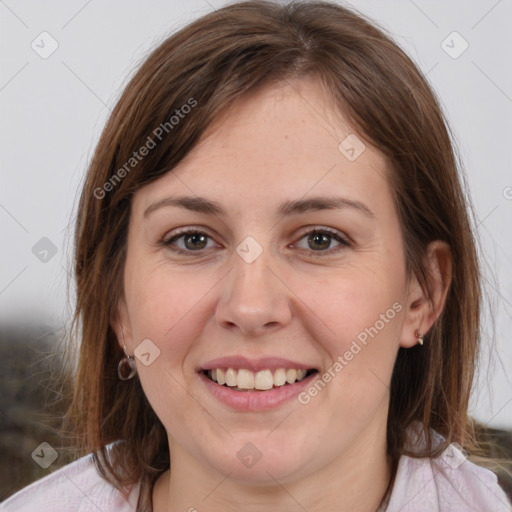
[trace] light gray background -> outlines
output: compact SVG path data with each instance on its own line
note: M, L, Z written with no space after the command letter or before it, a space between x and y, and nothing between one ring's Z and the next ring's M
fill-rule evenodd
M194 19L227 3L213 0L161 1L28 1L0 0L0 114L1 166L0 205L1 264L0 269L0 322L41 320L61 327L67 324L74 298L65 294L72 244L72 217L85 170L104 123L124 85L149 50L170 33ZM511 0L453 1L399 0L395 1L367 0L348 3L386 28L428 76L445 109L467 173L485 265L487 308L494 315L495 331L485 313L483 362L470 411L479 419L493 426L512 428L512 239L510 226L512 210L512 175L510 165L510 148L512 141L512 70L510 53L512 46L512 4ZM45 60L30 47L33 41L43 47L39 35L45 30L58 42L58 49ZM57 254L43 263L31 250L45 236L57 247ZM469 47L456 59L447 54L442 45L459 54L466 40ZM489 349L492 338L496 343L496 355ZM451 34L456 30L464 40Z

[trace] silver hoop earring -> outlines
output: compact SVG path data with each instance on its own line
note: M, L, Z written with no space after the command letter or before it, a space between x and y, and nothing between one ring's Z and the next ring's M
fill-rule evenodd
M417 343L421 345L423 345L424 341L424 336L421 332L417 331L416 330L415 335L417 339Z
M124 381L132 379L136 375L137 371L135 360L132 356L125 355L119 362L118 365L118 376L120 380ZM125 349L125 353L126 355L126 346Z

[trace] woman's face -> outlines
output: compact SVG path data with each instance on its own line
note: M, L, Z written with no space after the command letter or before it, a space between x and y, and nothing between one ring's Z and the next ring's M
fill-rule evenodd
M119 310L123 328L116 322L116 332L130 354L135 353L139 378L150 403L167 430L173 464L194 464L210 474L230 474L231 479L256 482L285 482L340 463L358 452L384 449L390 378L398 348L416 342L405 326L410 302L400 227L382 155L359 137L341 116L316 82L305 81L266 88L233 104L233 108L223 114L191 153L171 172L137 192L133 197L124 280L124 297ZM237 391L209 380L202 370L221 367L237 385L250 387L254 377L260 387L274 386L269 390ZM293 368L318 370L297 383L280 385L284 377L293 377ZM211 361L240 355L245 361Z

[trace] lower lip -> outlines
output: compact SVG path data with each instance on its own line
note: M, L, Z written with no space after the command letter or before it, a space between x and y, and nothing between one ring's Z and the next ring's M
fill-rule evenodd
M214 382L201 372L198 375L210 393L221 402L239 411L263 411L273 409L296 397L318 376L318 371L312 374L299 381L292 384L288 384L265 391L236 391L224 385L220 385Z

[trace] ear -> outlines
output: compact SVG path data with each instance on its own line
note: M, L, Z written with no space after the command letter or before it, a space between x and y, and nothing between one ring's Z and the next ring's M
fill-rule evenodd
M133 338L131 332L127 307L124 297L120 297L115 313L110 319L110 323L116 335L117 340L120 347L123 350L128 354L132 352ZM122 347L126 345L126 350Z
M417 344L417 330L424 335L428 332L436 320L442 313L452 278L452 258L450 246L445 242L437 240L428 244L424 262L427 271L428 287L430 294L430 300L426 290L421 287L416 275L410 280L404 322L400 339L400 347L408 348Z

